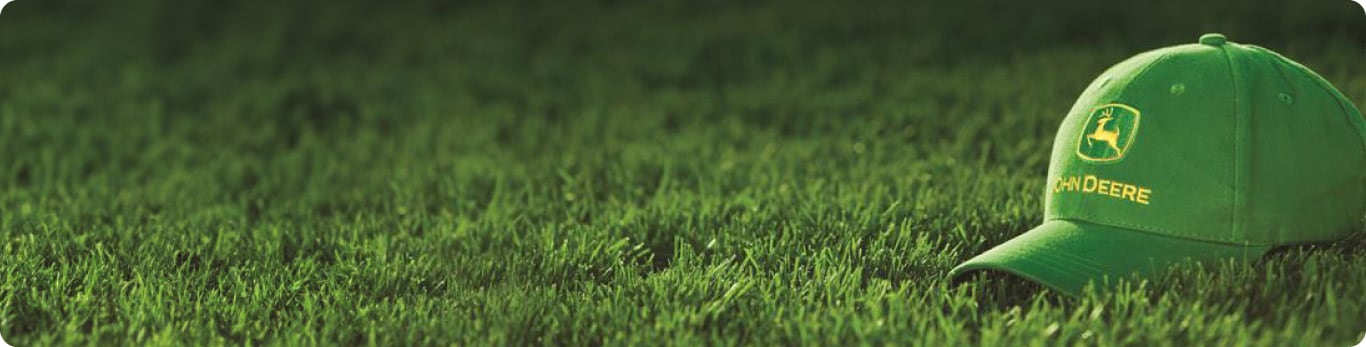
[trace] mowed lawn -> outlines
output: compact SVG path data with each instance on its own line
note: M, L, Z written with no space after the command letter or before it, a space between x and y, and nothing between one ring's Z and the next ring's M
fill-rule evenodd
M1366 332L1366 234L1333 245L1287 249L1254 264L1209 264L1174 269L1170 275L1075 299L1004 279L948 283L949 268L1040 223L1047 161L1057 126L1081 90L1105 68L1143 50L1193 42L1205 31L1224 31L1232 40L1259 43L1302 62L1330 80L1360 106L1366 101L1363 22L1347 1L1296 7L1187 9L1175 0L1126 10L1081 3L983 5L975 0L945 4L688 2L507 4L409 1L396 4L128 1L91 3L20 0L6 7L0 19L0 333L15 345L758 345L1073 345L1350 346Z

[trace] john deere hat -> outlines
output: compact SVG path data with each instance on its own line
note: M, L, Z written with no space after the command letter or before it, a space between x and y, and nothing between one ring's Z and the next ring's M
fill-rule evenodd
M1009 272L1070 294L1078 294L1089 282L1103 285L1124 277L1157 275L1179 261L1254 260L1276 246L1334 241L1361 230L1366 206L1366 126L1358 109L1332 85L1302 65L1259 46L1229 42L1220 34L1206 34L1196 43L1144 52L1106 70L1084 91L1068 113L1055 138L1046 188L1043 224L954 268L951 277L980 269Z

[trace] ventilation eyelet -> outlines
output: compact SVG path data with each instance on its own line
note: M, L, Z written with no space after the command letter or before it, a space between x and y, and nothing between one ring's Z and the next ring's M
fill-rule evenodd
M1294 101L1292 96L1286 93L1281 93L1278 95L1278 99L1282 102L1286 104L1293 104Z

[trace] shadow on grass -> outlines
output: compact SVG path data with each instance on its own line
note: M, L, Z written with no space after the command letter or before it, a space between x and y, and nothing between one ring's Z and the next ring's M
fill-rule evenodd
M1272 249L1258 261L1259 265L1272 261L1279 261L1292 260L1314 253L1320 253L1338 256L1353 257L1359 257L1366 256L1366 229L1339 241L1285 246Z
M1035 302L1041 300L1052 306L1066 306L1076 300L1062 293L1026 279L1006 272L998 271L981 270L966 273L954 278L951 286L957 294L972 297L982 309L1004 310L1016 307L1029 307Z

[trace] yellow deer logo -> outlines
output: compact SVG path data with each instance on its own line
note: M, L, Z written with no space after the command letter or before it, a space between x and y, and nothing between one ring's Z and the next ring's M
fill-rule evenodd
M1114 119L1112 108L1107 108L1102 111L1101 117L1097 119L1097 125L1095 131L1086 135L1086 139L1089 145L1093 144L1093 141L1100 141L1105 143L1118 154L1124 152L1118 145L1118 137L1120 133L1119 129L1113 130L1106 130L1106 125Z
M1077 155L1083 160L1095 163L1113 163L1122 159L1133 143L1139 127L1140 111L1130 106L1116 103L1112 103L1093 108L1077 138Z

